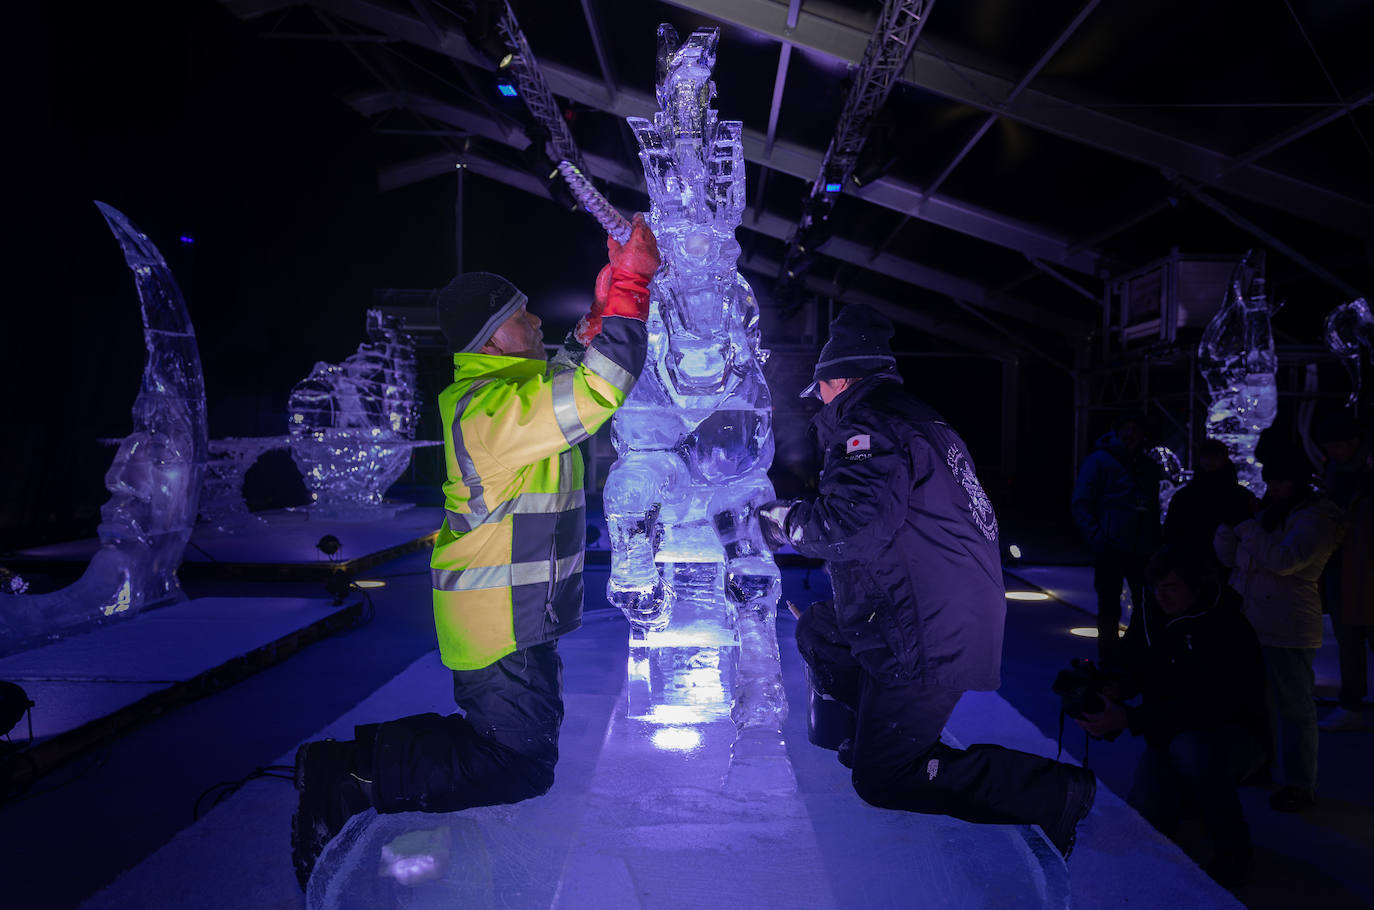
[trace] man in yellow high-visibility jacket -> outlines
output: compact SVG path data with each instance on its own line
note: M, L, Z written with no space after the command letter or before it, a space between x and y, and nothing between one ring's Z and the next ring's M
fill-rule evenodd
M553 783L563 709L557 638L581 625L585 524L583 463L576 445L596 432L625 401L642 368L647 343L648 285L660 262L655 237L639 215L625 245L608 238L610 264L598 275L595 314L578 330L588 349L577 366L548 365L538 317L526 311L526 296L502 277L488 273L460 274L439 295L439 320L454 357L454 381L438 396L445 434L445 516L431 560L435 622L441 658L454 674L454 697L463 714L426 714L356 728L354 741L307 743L298 750L294 777L301 799L292 826L292 860L303 889L319 854L350 816L371 806L379 812L446 811L518 801L544 793Z

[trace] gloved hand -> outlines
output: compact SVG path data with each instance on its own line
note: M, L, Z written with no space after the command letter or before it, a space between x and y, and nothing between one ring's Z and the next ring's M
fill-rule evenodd
M580 320L574 331L576 339L585 346L600 332L602 316L617 315L647 320L649 305L648 285L661 262L656 239L641 213L636 213L632 222L632 232L624 245L620 244L612 236L607 238L609 262L597 276L594 291L594 303L588 314Z
M661 260L656 239L641 213L636 213L633 218L631 235L622 246L612 236L607 238L610 274L606 302L603 315L627 316L647 321L649 304L649 283L661 264ZM602 279L598 276L598 287Z
M758 507L757 514L760 530L766 544L771 552L777 552L790 542L788 522L792 511L798 502L791 500L774 500Z

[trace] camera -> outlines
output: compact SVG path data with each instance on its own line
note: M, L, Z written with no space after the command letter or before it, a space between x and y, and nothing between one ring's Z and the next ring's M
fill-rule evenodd
M1079 720L1086 714L1098 714L1106 708L1106 701L1100 692L1114 680L1111 676L1101 672L1088 657L1071 660L1070 669L1059 671L1052 685L1052 691L1061 697L1063 713Z

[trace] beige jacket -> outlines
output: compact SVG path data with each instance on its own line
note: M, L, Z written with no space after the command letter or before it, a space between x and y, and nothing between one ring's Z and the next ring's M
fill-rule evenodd
M1318 581L1328 560L1341 541L1342 511L1326 497L1313 496L1293 509L1280 528L1266 532L1257 519L1250 519L1232 528L1219 526L1214 541L1215 552L1224 565L1232 568L1230 583L1243 597L1243 612L1254 628L1262 645L1270 647L1319 648L1322 641L1322 609Z

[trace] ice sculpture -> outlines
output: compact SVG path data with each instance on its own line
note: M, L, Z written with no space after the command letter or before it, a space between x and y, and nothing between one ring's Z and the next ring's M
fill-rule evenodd
M1328 349L1341 357L1351 377L1352 390L1347 402L1347 407L1353 407L1358 403L1362 390L1362 359L1374 354L1374 314L1364 298L1358 298L1332 310L1326 317L1324 336Z
M1250 259L1249 253L1234 271L1226 302L1205 328L1198 349L1198 365L1210 391L1206 436L1223 441L1237 467L1239 481L1260 498L1266 489L1261 477L1262 465L1256 461L1255 452L1260 432L1271 425L1277 413L1276 356L1270 322L1270 312L1263 275L1263 261L1259 263L1247 290L1243 282Z
M414 448L443 444L435 441L413 441L417 415L415 350L413 340L401 330L398 320L369 309L366 324L369 339L340 364L316 363L309 376L296 385L290 393L288 426L292 456L311 495L313 517L347 520L362 520L392 516L406 505L384 504L384 493L405 471Z
M234 534L263 529L268 525L265 519L250 512L243 497L243 487L247 470L266 452L290 446L290 438L286 436L277 437L231 438L210 440L205 478L201 493L200 520L220 532Z
M0 602L0 654L30 647L110 617L135 615L144 607L177 600L183 596L176 573L194 525L199 492L208 457L203 380L196 339L182 296L167 264L155 245L117 210L101 202L96 202L122 249L133 275L141 304L147 360L132 411L132 432L121 441L105 480L112 497L102 506L98 533L101 545L80 580L49 594L9 596Z
M1150 449L1148 455L1161 469L1161 478L1159 482L1159 519L1161 523L1166 519L1169 504L1176 492L1186 484L1191 477L1191 472L1185 470L1177 454L1166 446L1160 445Z
M631 620L631 712L664 723L689 722L729 711L742 735L752 730L777 733L787 710L779 670L775 620L780 575L760 535L753 509L775 495L766 473L774 455L769 393L763 376L757 302L735 265L740 249L734 235L746 203L740 121L717 122L712 76L719 30L697 30L681 46L671 25L658 28L658 111L652 120L628 118L639 145L652 206L648 216L664 262L651 287L648 354L641 378L613 421L612 440L619 457L608 474L604 494L613 558L607 597Z

